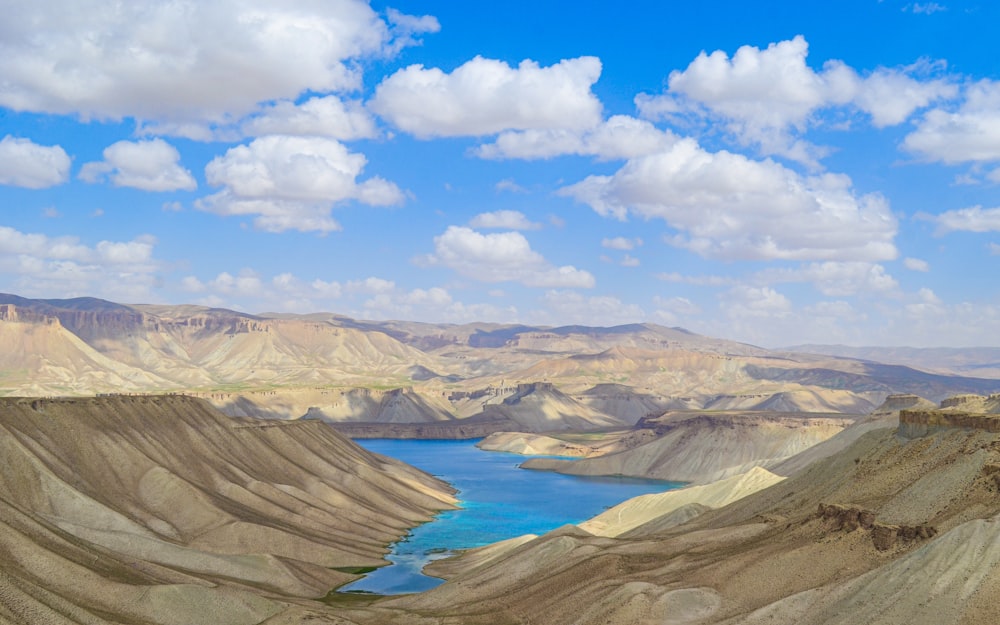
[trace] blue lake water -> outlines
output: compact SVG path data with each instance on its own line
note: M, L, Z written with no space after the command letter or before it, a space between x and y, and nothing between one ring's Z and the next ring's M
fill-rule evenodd
M529 456L507 453L482 451L474 446L476 441L371 439L355 441L370 451L400 459L448 482L458 489L461 509L442 513L433 521L415 528L407 537L394 545L388 558L393 564L376 570L357 582L341 587L341 591L395 594L425 591L439 584L441 580L423 575L420 571L430 560L448 555L450 551L475 547L526 534L541 534L566 524L581 522L630 497L681 487L682 483L626 478L596 478L569 476L543 471L522 470L517 466Z

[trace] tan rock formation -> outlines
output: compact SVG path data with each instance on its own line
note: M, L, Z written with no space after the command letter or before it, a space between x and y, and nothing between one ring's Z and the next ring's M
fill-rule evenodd
M181 396L114 397L86 399L0 399L0 576L0 621L16 623L257 623L285 609L283 598L319 597L355 576L336 568L380 565L385 545L438 510L451 507L454 501L448 486L399 462L365 452L320 422L267 422L228 419L203 401Z

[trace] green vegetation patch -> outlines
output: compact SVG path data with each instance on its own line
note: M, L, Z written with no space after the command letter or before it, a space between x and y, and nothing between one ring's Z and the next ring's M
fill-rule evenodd
M342 567L331 567L333 570L347 574L358 575L363 575L375 571L379 567L369 566L344 566Z

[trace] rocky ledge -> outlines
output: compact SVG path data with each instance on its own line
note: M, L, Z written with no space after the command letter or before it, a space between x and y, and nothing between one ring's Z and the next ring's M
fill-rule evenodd
M891 525L877 522L873 511L852 506L819 503L816 518L824 519L830 526L831 531L852 531L860 529L869 531L875 548L880 551L886 551L894 547L899 541L910 542L919 539L925 540L931 538L937 534L936 528L927 524L922 524L917 526L897 525Z
M980 430L995 433L1000 433L1000 414L983 413L949 410L900 410L898 434L907 438L919 438L946 429L963 429Z

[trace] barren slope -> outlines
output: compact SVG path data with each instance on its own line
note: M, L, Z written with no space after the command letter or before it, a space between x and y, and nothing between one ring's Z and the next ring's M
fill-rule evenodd
M524 468L556 471L574 475L624 475L659 479L706 483L745 472L756 466L768 468L836 434L854 421L835 417L790 416L763 413L705 414L668 414L658 420L646 422L648 427L658 426L658 437L651 441L620 452L573 461L549 459L530 459L523 464Z
M355 577L336 568L380 565L384 545L454 501L446 485L405 465L363 451L320 422L279 423L229 419L199 399L169 396L52 400L0 399L0 571L0 621L18 623L256 623L285 609L288 597L317 597Z
M553 625L623 623L773 624L872 623L945 625L994 623L998 605L1000 509L994 470L1000 463L998 436L983 431L951 430L914 440L898 438L894 427L865 433L841 453L819 461L794 476L718 510L707 511L686 524L624 540L592 536L579 530L561 529L490 555L472 566L438 566L451 577L444 585L420 595L396 598L345 616L359 623L544 623Z

